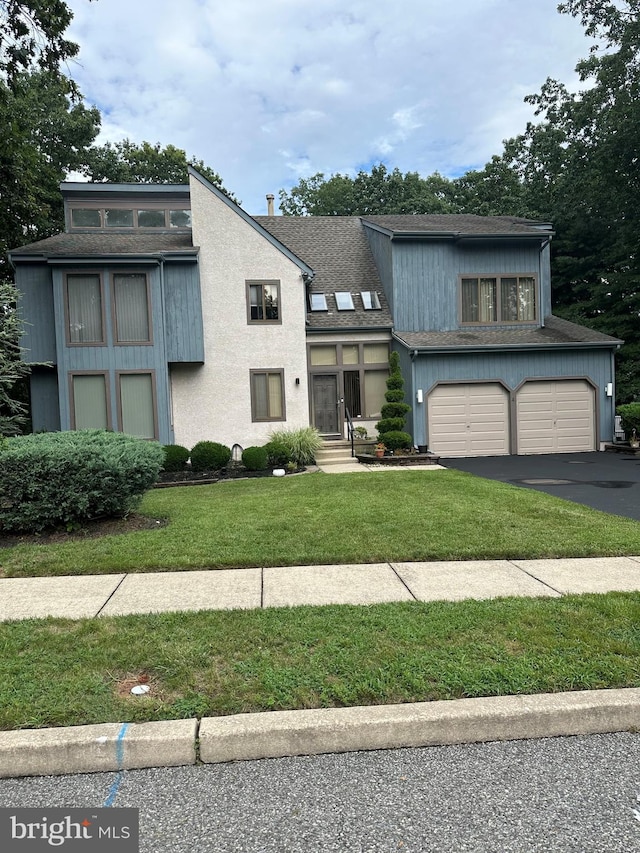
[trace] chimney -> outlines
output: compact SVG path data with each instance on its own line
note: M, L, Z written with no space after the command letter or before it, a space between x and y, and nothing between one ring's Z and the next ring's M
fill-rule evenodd
M274 216L274 200L275 196L272 194L266 194L267 206L267 216Z

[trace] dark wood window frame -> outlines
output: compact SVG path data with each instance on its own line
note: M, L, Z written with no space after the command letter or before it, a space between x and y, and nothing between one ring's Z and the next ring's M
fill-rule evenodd
M151 295L150 281L148 273L134 269L119 269L116 271L112 271L110 275L111 305L112 325L113 331L114 345L119 346L152 346L154 342L153 333ZM149 339L141 341L129 341L119 338L117 319L115 278L119 275L144 275L146 286L147 312L149 335Z
M286 403L285 380L285 372L284 368L263 368L261 369L250 369L250 376L251 415L253 423L278 422L286 421ZM257 375L267 376L267 395L268 393L268 377L271 375L280 375L281 394L282 412L282 417L258 417L256 411L256 398L254 380Z
M121 392L121 377L124 375L146 375L151 377L152 398L154 433L153 437L146 440L158 440L159 434L157 396L156 370L152 369L136 369L134 370L115 370L116 388L116 408L118 431L123 432L123 426Z
M465 273L459 275L458 288L458 301L460 322L462 326L529 325L538 322L539 302L539 284L538 275L532 272L500 273ZM522 320L511 320L502 318L502 286L501 282L506 279L533 279L534 307L534 319ZM464 320L464 313L463 281L476 280L479 289L481 279L495 280L496 284L495 300L496 320ZM478 293L478 306L481 299Z
M104 377L105 383L105 396L107 420L107 429L112 429L113 423L112 418L109 374L109 370L74 370L68 372L69 400L69 407L70 423L72 431L76 429L75 405L74 378L77 376L100 376Z
M83 270L83 271L68 272L64 273L63 290L64 318L65 326L65 342L68 347L103 347L107 345L105 314L105 292L103 276L101 271L93 269ZM71 341L68 283L69 278L74 276L80 276L85 277L94 276L98 278L100 291L101 309L101 329L102 337L100 341Z
M247 310L247 323L251 325L282 325L281 284L280 280L274 280L260 279L258 280L249 280L245 281ZM251 315L251 288L258 287L264 288L265 286L276 287L277 291L277 310L278 314L277 318L263 319L254 319ZM264 313L266 313L266 307L263 288L263 295L261 300Z

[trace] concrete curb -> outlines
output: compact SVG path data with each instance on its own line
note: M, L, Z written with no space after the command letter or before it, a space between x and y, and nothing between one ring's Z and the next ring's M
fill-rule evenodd
M423 746L601 733L640 729L640 688L629 689L483 698L398 705L274 712L202 719L200 727L200 758L205 763L334 752Z
M0 732L0 778L116 771L127 769L195 764L198 720L192 719L134 724L111 723L81 726Z
M203 719L199 725L196 719L135 724L117 723L71 727L0 732L0 778L116 771L143 768L196 764L198 739L202 763L211 763L326 753L591 734L635 730L640 730L640 688L454 700L398 705L255 713Z

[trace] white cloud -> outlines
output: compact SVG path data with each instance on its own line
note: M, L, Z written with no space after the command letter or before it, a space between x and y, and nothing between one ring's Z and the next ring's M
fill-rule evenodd
M81 44L79 62L70 68L88 102L96 104L104 114L101 141L128 138L178 145L213 167L251 213L265 212L264 196L313 173L353 172L383 158L389 168L451 175L480 166L501 149L502 140L523 130L532 113L522 96L538 90L548 75L572 83L574 63L589 50L578 22L556 13L556 0L460 0L454 5L435 0L399 0L393 5L360 0L233 0L97 0L68 0L76 16L69 35Z

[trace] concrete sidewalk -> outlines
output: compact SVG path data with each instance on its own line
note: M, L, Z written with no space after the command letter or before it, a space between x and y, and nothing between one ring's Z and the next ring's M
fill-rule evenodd
M510 696L397 705L274 712L135 724L123 723L0 732L0 777L96 772L340 751L377 749L635 730L640 730L640 688L526 696ZM362 605L391 601L485 599L500 596L560 596L572 593L640 590L640 556L584 559L397 563L262 568L17 579L0 579L0 621L52 616L74 618L166 611L239 609L340 603Z
M0 621L52 616L73 619L169 611L243 609L308 605L346 604L361 605L398 601L462 600L466 598L487 599L503 596L552 597L574 594L640 590L640 556L569 559L461 561L277 567L197 571L164 572L20 579L0 579Z

